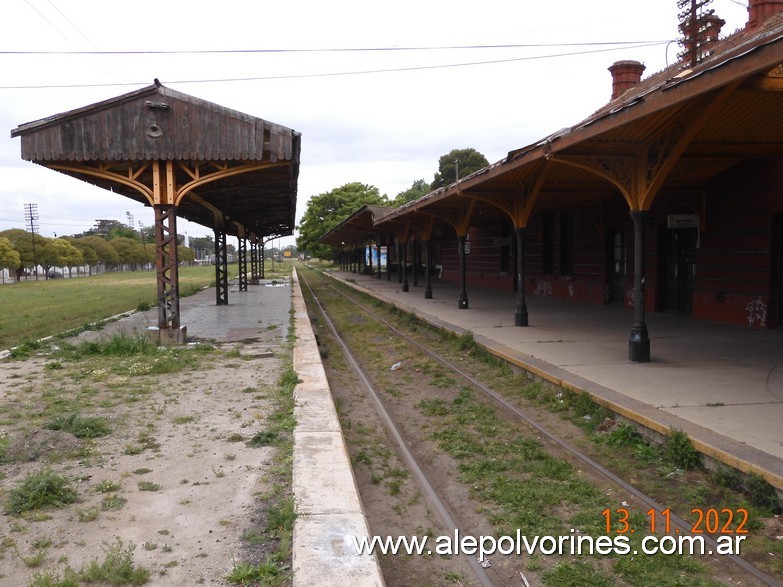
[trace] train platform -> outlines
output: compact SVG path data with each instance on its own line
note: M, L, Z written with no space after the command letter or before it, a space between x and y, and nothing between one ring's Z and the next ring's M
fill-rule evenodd
M783 329L759 330L706 322L666 313L646 313L651 345L651 362L642 364L628 361L628 339L632 322L632 309L615 306L601 306L546 297L527 296L529 327L514 326L516 294L472 286L467 287L469 309L458 309L459 284L433 282L433 299L424 299L423 278L417 287L409 280L409 292L404 292L394 273L391 280L334 269L332 276L429 322L458 333L471 332L475 340L499 356L561 387L590 394L596 402L662 436L674 429L685 431L703 455L745 472L757 472L783 493Z

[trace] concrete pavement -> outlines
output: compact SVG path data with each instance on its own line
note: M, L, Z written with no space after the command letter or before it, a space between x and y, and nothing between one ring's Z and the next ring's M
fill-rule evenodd
M615 306L606 306L528 295L529 327L514 327L515 294L471 286L467 288L469 309L458 309L459 285L434 282L432 300L424 299L423 278L416 288L409 279L409 292L404 292L393 274L392 281L343 271L332 271L333 276L435 324L459 332L472 332L475 339L502 357L560 386L590 393L597 402L657 433L665 434L675 427L688 433L697 449L706 455L741 470L759 473L781 491L783 487L783 344L783 329L759 330L699 321L671 314L646 313L651 342L651 362L639 365L628 360L628 339L632 322L632 309Z

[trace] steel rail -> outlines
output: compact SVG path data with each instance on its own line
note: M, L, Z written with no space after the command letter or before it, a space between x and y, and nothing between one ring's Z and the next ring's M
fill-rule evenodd
M508 412L524 421L548 439L631 494L640 501L660 514L665 508L655 500L628 483L565 440L552 433L503 397L466 372L433 351L422 345L377 314L334 286L330 285L336 292L389 328L393 332L406 340L480 390ZM725 556L733 563L747 572L766 585L773 587L782 587L780 582L737 555L731 554ZM689 534L692 526L681 517L670 512L669 518L673 526L680 530L682 534ZM714 552L719 545L710 535L702 534L705 542Z
M347 360L350 365L360 379L373 403L379 416L397 444L405 462L417 480L426 496L446 527L453 533L459 529L455 521L440 498L408 447L405 441L385 407L371 382L340 335L331 319L310 285L306 277L299 275L300 281L304 281L312 297L335 338L340 345ZM484 569L472 556L464 555L482 586L483 587L495 587Z

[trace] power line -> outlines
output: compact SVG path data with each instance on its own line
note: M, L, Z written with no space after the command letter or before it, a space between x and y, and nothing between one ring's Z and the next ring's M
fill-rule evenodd
M416 51L471 50L497 49L534 48L609 46L625 45L630 46L668 43L670 39L664 40L622 41L556 43L516 44L424 46L384 47L315 48L283 49L236 49L214 50L201 49L191 50L149 50L127 51L103 51L99 50L89 51L0 51L0 55L59 55L63 56L82 55L155 55L232 54L296 53L329 53L352 52L393 52Z
M320 73L231 78L194 79L190 80L167 80L166 84L226 83L231 82L259 81L347 76L442 69L528 61L593 54L614 51L631 48L635 49L656 46L669 42L656 42L617 47L544 55L471 62L435 65L350 71ZM123 86L142 86L149 85L148 82L129 82L123 83L40 85L0 86L0 89L52 89L85 88Z

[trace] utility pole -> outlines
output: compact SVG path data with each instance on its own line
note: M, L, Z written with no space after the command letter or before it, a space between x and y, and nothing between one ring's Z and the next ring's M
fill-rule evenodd
M131 212L127 211L126 210L126 215L128 222L127 226L128 225L131 230L133 230L134 226L134 218Z
M705 8L713 0L677 0L678 9L682 10L678 16L680 23L678 28L684 37L678 42L683 46L683 51L678 57L686 59L691 67L695 67L702 57L702 50L706 40L706 31L710 25L708 19L715 13L714 9Z
M37 257L35 245L35 235L39 228L38 222L39 218L37 203L24 204L25 214L25 222L29 225L32 241L32 247L34 267L33 268L36 281L38 280L37 261Z

